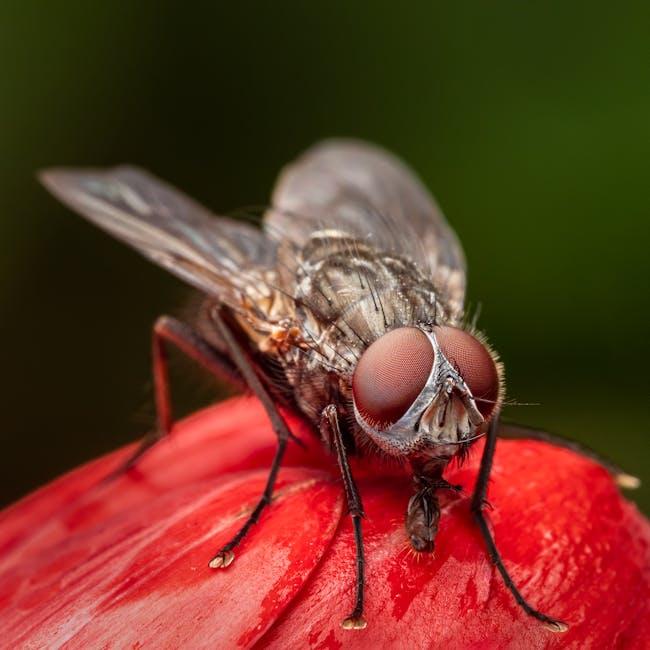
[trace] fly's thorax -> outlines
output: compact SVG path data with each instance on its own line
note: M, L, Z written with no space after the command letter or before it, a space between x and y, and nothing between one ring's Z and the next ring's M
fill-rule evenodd
M326 345L336 345L338 353L344 354L344 350L353 350L357 359L369 344L391 329L417 322L446 322L452 320L452 313L447 300L447 293L434 285L412 261L402 256L373 248L370 243L336 230L322 230L313 234L297 254L296 275L301 317L313 338L318 341L325 331Z
M402 256L375 249L366 242L334 230L324 230L314 233L300 250L294 251L293 267L296 274L295 322L300 332L272 332L259 344L263 354L275 354L283 365L288 383L292 386L298 406L312 422L317 421L320 409L333 402L337 403L340 411L348 410L352 425L354 418L351 384L355 370L370 344L393 330L418 322L443 323L452 321L452 312L446 300L446 293L433 285L413 262Z
M358 425L384 452L396 456L411 456L430 453L435 456L452 456L465 444L483 433L491 417L499 408L503 393L502 368L495 354L481 338L459 328L447 325L396 328L376 340L362 355L352 378L354 413Z

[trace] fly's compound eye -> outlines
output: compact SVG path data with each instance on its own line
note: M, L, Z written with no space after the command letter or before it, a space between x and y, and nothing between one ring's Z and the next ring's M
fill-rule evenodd
M404 415L423 389L432 370L434 359L434 351L431 343L425 334L419 329L410 327L401 327L382 336L370 345L360 358L354 373L352 383L354 401L357 409L367 423L379 429L388 428Z
M441 351L450 363L455 366L470 390L480 413L488 421L495 407L499 394L500 383L498 371L495 361L486 345L467 332L450 326L442 326L434 328L435 337Z

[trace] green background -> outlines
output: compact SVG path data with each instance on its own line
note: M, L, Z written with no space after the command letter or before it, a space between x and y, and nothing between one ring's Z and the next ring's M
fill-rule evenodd
M131 162L147 167L220 212L266 201L277 170L306 146L327 135L350 135L377 141L407 159L432 189L464 244L469 264L469 300L484 305L480 322L506 363L510 397L541 405L509 408L507 416L569 435L590 444L650 482L646 440L649 429L648 341L650 92L648 32L650 3L579 2L315 3L27 2L4 1L0 10L0 376L1 428L0 498L6 503L67 469L142 434L152 423L149 359L150 326L158 314L178 310L187 292L177 281L59 206L34 181L35 170L52 164L97 165ZM196 406L206 392L183 363L176 375L182 411ZM646 486L635 497L650 509L650 492Z

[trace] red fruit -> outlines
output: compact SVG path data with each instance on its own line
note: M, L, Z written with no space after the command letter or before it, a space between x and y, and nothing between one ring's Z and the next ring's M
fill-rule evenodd
M449 468L447 479L465 485L465 496L450 497L443 510L435 555L416 555L408 549L402 516L412 490L407 477L373 465L355 465L367 516L364 525L368 564L366 630L345 632L339 625L352 605L354 589L354 545L335 463L294 417L288 418L295 433L310 444L306 451L292 444L272 504L236 552L236 560L225 570L211 571L206 565L216 550L232 535L261 492L275 443L265 413L254 399L240 398L200 412L178 424L173 435L153 449L130 474L103 486L97 483L133 449L122 449L74 471L15 504L0 515L0 626L2 647L26 648L179 648L269 647L274 648L425 648L647 648L649 632L650 526L631 504L624 500L605 471L589 460L542 443L503 441L498 444L490 492L492 524L503 559L526 597L541 610L572 625L564 635L551 632L520 610L490 563L469 512L467 497L475 479L481 444L464 466Z

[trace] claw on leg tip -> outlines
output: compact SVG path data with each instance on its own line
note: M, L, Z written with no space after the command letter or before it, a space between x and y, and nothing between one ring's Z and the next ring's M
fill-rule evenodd
M341 622L341 627L346 630L358 630L365 629L367 625L366 620L361 617L348 617Z
M564 633L569 629L569 625L561 621L549 621L543 625L549 630L556 633Z
M228 567L233 561L235 557L233 551L219 552L209 563L209 568L216 569L220 568L224 569Z

